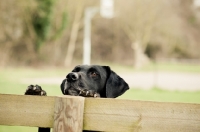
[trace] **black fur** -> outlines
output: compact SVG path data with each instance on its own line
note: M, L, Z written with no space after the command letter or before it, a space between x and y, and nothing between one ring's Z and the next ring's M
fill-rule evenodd
M109 66L89 65L79 65L73 69L71 73L70 72L62 82L61 87L61 89L62 93L66 95L72 95L77 96L79 95L81 90L87 90L89 95L98 94L99 94L101 98L115 98L121 95L127 90L129 89L129 87L127 83L119 76L114 72L111 70Z
M119 76L113 71L111 70L109 66L89 65L79 65L74 68L71 73L67 74L65 79L62 82L60 86L61 90L64 95L80 96L87 97L92 97L111 98L115 98L121 95L127 90L129 89L129 87L127 83ZM38 85L29 85L25 93L25 95L38 95L45 96L47 95L45 91ZM39 128L38 131L41 132L50 132L50 128Z

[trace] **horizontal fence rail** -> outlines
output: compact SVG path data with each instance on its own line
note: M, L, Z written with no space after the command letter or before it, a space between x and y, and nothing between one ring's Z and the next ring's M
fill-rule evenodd
M135 131L144 132L148 131L159 132L179 131L184 132L200 132L200 104L180 103L167 103L161 102L139 101L130 100L112 99L82 98L84 97L64 96L59 97L49 96L34 96L14 95L0 94L0 125L30 126L33 127L50 127L54 129L54 132L58 132L68 130L75 132L85 130L108 131L116 131L131 132Z

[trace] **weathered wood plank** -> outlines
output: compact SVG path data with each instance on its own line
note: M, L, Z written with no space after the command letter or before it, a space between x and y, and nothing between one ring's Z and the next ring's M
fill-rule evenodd
M27 96L21 95L12 95L0 94L0 124L2 125L6 125L25 126L32 126L47 127L51 127L53 126L54 116L54 111L55 97L47 96L33 96L25 95Z
M141 131L139 132L154 131L152 132L159 131L157 132L164 131L168 132L171 131L182 131L189 132L187 131L196 132L200 132L200 104L173 103L156 102L142 101L124 100L112 99L95 99L87 98L85 101L84 125L84 129L87 130L111 131Z
M200 132L200 104L176 103L153 102L143 101L126 100L112 99L103 99L85 98L84 114L83 125L84 130L111 131L137 131L141 132L150 131L158 132L162 131L166 132L170 131L193 132ZM56 104L57 109L62 108L58 102L66 103L72 108L76 107L76 103L72 104L68 103L68 102L63 101L63 97L46 97L34 96L12 95L4 95L0 94L0 125L15 125L30 126L49 127L53 127L54 117L54 104ZM72 115L77 112L72 110L73 111Z
M62 97L57 97L55 103L54 121L54 128L53 126L54 132L82 132L83 128L83 120L84 106L84 102L85 98L81 97L68 96L64 96L61 98Z

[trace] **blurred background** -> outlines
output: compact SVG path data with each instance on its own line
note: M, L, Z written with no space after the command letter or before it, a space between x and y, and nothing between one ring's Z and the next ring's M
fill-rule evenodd
M0 93L7 94L24 94L26 87L30 84L39 84L45 89L50 96L62 95L59 86L61 82L65 77L76 65L83 64L84 48L84 44L91 44L91 60L89 57L90 64L108 65L119 75L127 81L131 89L119 98L124 99L131 99L151 101L177 102L196 103L200 103L200 0L126 0L107 0L107 2L100 0L47 0L43 1L39 0L1 0L0 7ZM0 131L32 131L29 128L0 126ZM86 54L90 52L86 49ZM33 131L37 131L34 127Z
M110 62L113 63L139 67L150 61L161 60L169 61L173 59L179 61L184 61L192 62L196 60L198 63L200 56L200 36L200 7L196 1L200 0L172 0L166 1L162 0L158 1L154 0L128 0L125 2L122 0L114 0L113 5L113 18L108 18L102 17L98 11L91 20L92 63ZM15 66L47 66L51 65L58 66L70 66L77 63L82 64L83 47L84 25L84 11L89 8L100 8L100 0L56 0L48 0L44 1L36 0L23 0L19 1L15 0L7 0L0 3L0 61L0 67Z

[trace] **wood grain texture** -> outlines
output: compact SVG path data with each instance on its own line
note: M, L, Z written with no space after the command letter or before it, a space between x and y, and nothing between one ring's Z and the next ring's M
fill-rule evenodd
M169 132L175 132L179 131L184 132L200 132L200 104L173 103L156 102L140 101L127 100L109 99L95 99L87 98L85 101L84 126L84 130L88 130L111 131L122 131L127 132L131 131L131 132L135 131L144 132L148 131L149 132L162 132L160 131Z
M21 95L12 95L0 94L0 124L2 125L6 125L25 126L29 126L38 127L36 126L43 127L51 127L53 126L54 116L54 111L55 97L45 96L33 96L25 95L27 96Z
M82 132L83 128L83 120L84 106L84 102L85 98L81 97L68 96L64 96L62 97L57 97L56 100L55 104L54 121L54 128L53 126L54 132Z
M84 108L83 123L83 129L86 130L107 131L140 132L178 132L176 131L185 132L200 132L200 104L180 103L169 103L159 102L139 101L129 100L111 99L85 98ZM53 97L47 96L43 97L39 96L10 95L6 95L0 94L0 125L14 125L48 127L56 127L53 129L57 130L62 131L69 127L72 132L71 127L77 127L77 131L80 131L82 122L82 110L77 108L83 108L84 98L80 97L65 96L63 97Z

